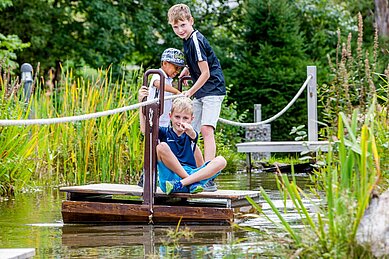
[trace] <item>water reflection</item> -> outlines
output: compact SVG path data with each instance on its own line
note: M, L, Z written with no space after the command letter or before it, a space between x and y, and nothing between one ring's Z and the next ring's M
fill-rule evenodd
M62 244L68 251L72 250L77 251L87 248L106 247L113 247L125 249L132 246L131 252L137 251L144 255L167 253L170 245L175 242L179 243L182 250L180 253L185 251L186 254L188 250L192 253L199 249L188 249L195 246L203 246L201 251L209 251L208 246L219 244L231 243L234 240L232 236L233 232L231 226L190 226L190 231L194 236L188 240L182 237L175 240L167 235L167 231L170 227L171 232L175 230L174 226L131 225L111 226L93 226L65 225L62 229ZM185 231L183 227L180 231Z
M166 233L170 229L173 233L176 226L128 225L63 225L61 214L61 203L66 197L56 189L53 190L43 190L32 193L18 195L12 199L0 201L0 248L15 248L32 247L36 248L36 258L158 258L170 257L177 255L182 258L220 258L239 255L245 257L260 254L264 257L271 256L278 244L265 239L261 233L264 229L275 228L263 216L255 215L251 217L240 218L237 222L241 227L255 227L257 231L249 231L231 226L189 226L189 232L193 234L193 238L187 239L180 237L173 238ZM260 186L264 187L275 202L277 207L282 209L284 205L276 189L275 178L272 173L253 173L249 175L243 172L221 176L216 180L220 189L259 190ZM304 175L297 175L296 177L303 187L309 185L309 179ZM294 226L299 227L298 217L293 213L288 215L288 221L295 222ZM264 204L263 209L272 217L269 207ZM292 205L287 203L287 210L292 211ZM274 216L272 220L278 220Z

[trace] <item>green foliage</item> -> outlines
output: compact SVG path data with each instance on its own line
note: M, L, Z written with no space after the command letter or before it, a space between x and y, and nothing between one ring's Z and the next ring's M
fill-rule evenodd
M289 134L292 135L296 135L295 139L293 140L297 141L301 141L306 140L307 136L307 133L305 129L305 125L300 125L296 127L292 127L292 129Z
M4 67L9 68L11 72L12 71L16 68L18 67L18 63L16 61L17 57L15 53L17 51L19 51L30 46L26 43L22 43L22 41L15 35L8 35L6 36L0 33L0 64Z
M318 94L318 98L319 106L322 110L323 121L332 128L336 130L337 114L342 111L348 110L350 111L357 108L363 113L367 111L369 102L370 104L378 88L381 93L386 92L385 87L377 87L382 80L373 73L378 69L378 40L377 35L374 40L375 44L373 50L369 53L369 46L363 46L363 27L362 16L359 14L358 25L358 37L356 43L356 52L352 47L352 35L350 32L347 42L343 43L340 36L340 31L338 31L338 43L335 61L330 60L330 67L332 74L332 80L327 84L319 85ZM333 135L333 132L328 133Z
M69 1L58 1L34 0L26 2L21 0L14 0L12 6L4 4L4 9L0 11L0 30L3 34L17 35L25 42L29 42L32 46L26 51L22 51L18 58L18 62L27 62L35 65L40 63L43 71L47 71L51 66L60 71L59 64L69 60L74 61L81 69L85 64L95 69L112 65L113 73L119 72L120 63L142 65L146 68L153 68L159 65L161 52L166 48L171 47L182 48L182 42L174 33L167 21L167 11L175 3L170 1L129 1L106 1L102 0L90 1L85 0ZM228 17L231 10L228 0L222 0L218 6L211 1L198 2L194 1L183 1L191 6L196 20L201 21L208 19L209 23L198 22L200 28L212 36L215 27L221 26Z
M29 43L22 43L22 42L17 35L5 35L2 33L0 33L0 66L8 68L12 73L14 69L18 67L18 65L15 61L17 57L15 52L23 50L25 48L29 47ZM12 6L12 1L10 0L0 0L0 12L4 9L8 7Z
M217 154L223 156L227 161L227 165L223 172L230 173L236 173L240 166L240 162L242 159L242 154L236 153L236 144L242 142L242 137L241 137L244 133L244 128L242 128L226 124L219 121L217 127L215 136L217 148ZM238 113L237 106L237 102L229 102L229 93L230 89L231 88L227 87L227 94L222 104L221 114L220 117L228 120L241 122L247 117L247 112Z
M345 114L339 114L338 143L333 143L327 155L326 166L316 173L317 189L323 191L323 195L315 191L311 194L302 191L297 184L294 177L290 181L286 175L282 175L278 179L279 186L285 200L290 199L299 213L304 227L302 230L292 228L275 206L262 187L261 191L264 198L281 221L280 227L286 230L293 241L291 243L301 257L314 258L320 257L337 258L343 258L347 257L358 258L370 253L356 244L355 238L359 223L368 205L369 199L381 176L378 151L376 144L374 126L375 105L373 104L362 126L358 128L358 111L354 112L350 121ZM325 204L321 205L312 199L316 197L324 200ZM308 200L314 211L310 210L308 206L304 204L303 199Z
M12 193L17 190L21 190L30 179L33 174L32 168L33 168L36 161L31 157L35 150L39 136L38 132L31 132L30 129L23 127L0 127L0 196L6 193ZM0 78L0 118L7 119L26 118L27 116L25 110L27 109L26 104L20 101L17 94L20 85L11 78L4 78L5 72Z
M244 28L238 37L242 41L237 43L237 51L232 60L232 65L225 70L227 81L232 83L231 94L232 100L238 100L238 111L248 110L252 113L254 104L262 104L264 118L268 118L280 111L293 97L306 79L306 66L308 61L303 49L303 38L299 30L299 23L296 7L287 1L261 0L247 0L244 6L244 14L241 27ZM288 139L289 137L285 129L297 124L303 124L303 115L307 111L304 99L300 98L285 115L276 120L272 125L272 139Z
M328 1L318 0L297 0L295 3L299 11L302 22L301 23L300 28L304 33L307 39L306 44L307 53L312 60L320 61L319 65L326 65L327 61L326 56L335 52L337 41L337 30L345 31L356 32L357 28L355 20L350 12L346 2L337 3L333 0ZM319 49L318 46L322 46Z
M51 185L56 184L83 184L91 182L102 182L129 183L137 178L141 171L143 155L143 148L141 134L139 129L138 110L134 110L126 112L83 121L37 126L15 126L1 127L0 150L1 169L0 178L2 194L18 191L34 182ZM28 107L19 100L17 89L9 91L7 87L3 87L0 115L2 119L41 118L53 118L79 115L109 110L135 103L140 80L139 70L127 76L127 80L113 81L110 70L100 70L95 80L84 80L84 78L74 77L72 70L65 70L63 76L64 80L59 83L59 87L54 91L44 91L39 87L39 83Z

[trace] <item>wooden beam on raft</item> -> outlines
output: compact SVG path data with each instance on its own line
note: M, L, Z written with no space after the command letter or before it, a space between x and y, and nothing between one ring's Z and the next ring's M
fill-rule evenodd
M149 218L149 206L140 204L109 203L85 201L64 201L62 205L62 214L64 222L69 223L100 223L104 222L119 223L137 223L141 222L146 223L172 223L177 224L182 217L182 222L207 222L230 223L233 218L233 210L226 208L202 207L180 206L154 205L153 208L153 217Z

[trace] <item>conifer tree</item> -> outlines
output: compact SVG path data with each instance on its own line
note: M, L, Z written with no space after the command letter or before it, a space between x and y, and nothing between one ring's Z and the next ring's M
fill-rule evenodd
M299 30L299 22L296 7L287 0L247 0L244 7L245 14L242 23L241 38L240 45L232 60L232 65L226 68L227 82L233 84L230 95L235 100L239 100L238 107L241 112L247 109L252 112L255 103L262 104L262 119L267 119L275 114L285 107L297 92L306 79L306 67L309 62L304 52L304 39ZM290 139L289 130L294 126L306 124L306 93L282 116L272 123L272 140L278 140ZM252 122L252 117L247 119Z

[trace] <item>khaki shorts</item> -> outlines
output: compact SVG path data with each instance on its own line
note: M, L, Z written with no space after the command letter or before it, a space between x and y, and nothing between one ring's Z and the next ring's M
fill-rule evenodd
M221 107L224 96L206 96L199 99L195 98L193 100L193 107L194 119L192 123L193 128L199 133L201 126L206 125L212 126L215 130L220 115Z

